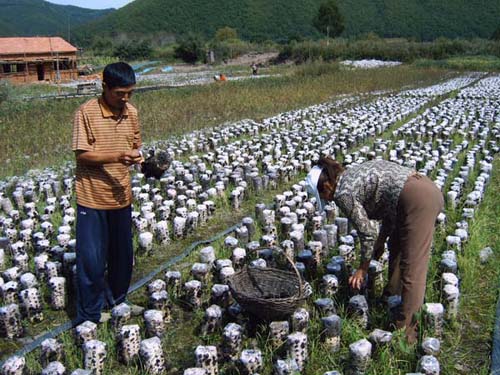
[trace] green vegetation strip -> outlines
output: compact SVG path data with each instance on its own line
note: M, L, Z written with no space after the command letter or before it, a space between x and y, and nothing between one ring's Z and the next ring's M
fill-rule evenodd
M457 320L446 332L441 361L445 373L468 374L489 374L492 346L492 339L495 322L495 308L499 293L500 273L500 206L499 202L500 190L500 157L497 156L493 167L492 179L487 188L484 201L480 205L470 226L471 236L462 254L459 254L458 259L461 281L460 287L461 293L461 304ZM494 254L486 264L480 264L479 255L480 251L487 246L493 248Z

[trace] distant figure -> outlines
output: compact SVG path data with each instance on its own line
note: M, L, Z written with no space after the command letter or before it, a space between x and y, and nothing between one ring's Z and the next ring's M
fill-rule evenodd
M214 75L214 77L213 77L215 81L227 81L227 77L223 74L218 74L220 75Z
M252 75L257 75L258 73L258 66L255 62L253 63L252 63L251 67L252 71Z

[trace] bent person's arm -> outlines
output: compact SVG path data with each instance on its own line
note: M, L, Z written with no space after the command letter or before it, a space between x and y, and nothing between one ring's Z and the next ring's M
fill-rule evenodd
M359 267L354 275L349 280L350 286L355 289L360 289L368 270L369 265L373 255L375 241L377 237L377 223L369 219L365 209L360 202L355 199L352 195L343 195L338 201L339 208L346 214L353 224L359 236L361 244L361 258Z
M393 224L386 220L382 222L382 223L377 240L375 242L374 247L373 258L374 260L378 260L382 255L385 249L385 243L386 241L393 229Z
M353 197L343 196L342 198L338 203L339 207L352 223L358 234L361 244L361 263L368 262L372 259L374 245L378 235L378 223L369 219L367 213L362 204Z

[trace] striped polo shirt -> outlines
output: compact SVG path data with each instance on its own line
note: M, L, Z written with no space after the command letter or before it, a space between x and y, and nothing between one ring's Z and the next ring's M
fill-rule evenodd
M89 100L76 111L73 126L72 147L73 151L119 152L141 147L140 127L136 108L127 103L119 116L115 116L102 98ZM76 189L77 203L82 206L97 209L116 209L126 207L132 203L132 198L129 168L121 163L111 163L93 166L82 163L77 160L76 173Z

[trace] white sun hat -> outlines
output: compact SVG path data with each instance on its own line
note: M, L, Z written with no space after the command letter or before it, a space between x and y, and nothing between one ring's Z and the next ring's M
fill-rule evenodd
M307 175L306 180L306 184L307 192L315 197L318 207L319 211L323 211L325 203L321 199L319 195L318 187L317 186L319 178L323 169L322 167L318 166L314 166Z

